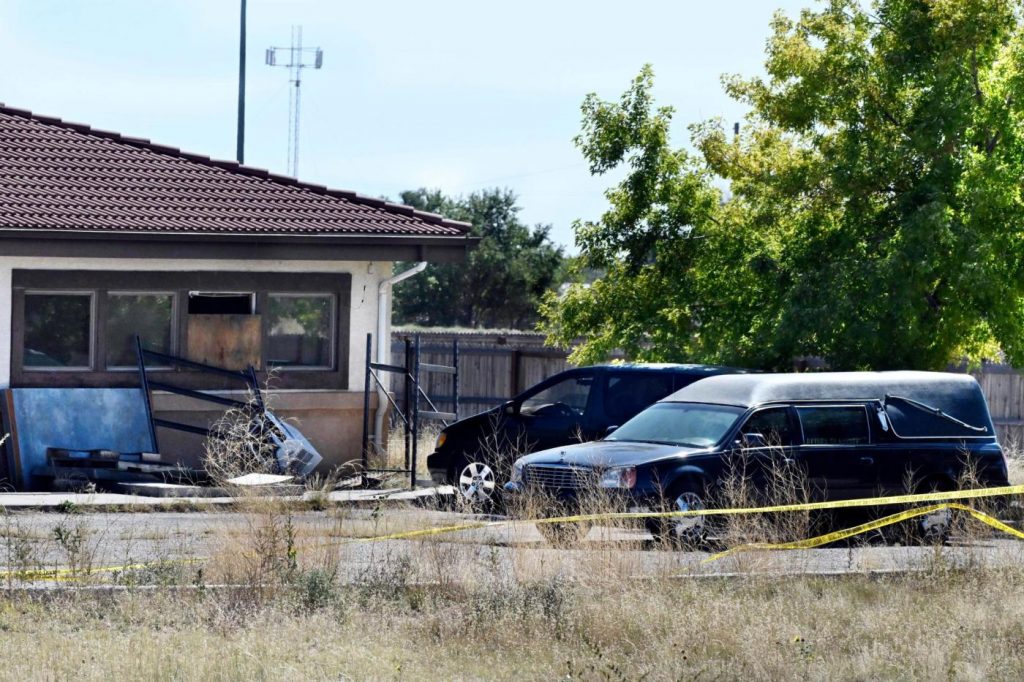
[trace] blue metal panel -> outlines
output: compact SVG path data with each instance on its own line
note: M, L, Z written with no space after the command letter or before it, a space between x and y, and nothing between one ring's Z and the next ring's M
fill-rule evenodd
M105 449L121 452L154 452L143 397L138 389L66 388L12 388L16 429L22 476L21 489L31 490L31 475L34 467L46 465L46 449L52 447L80 450Z

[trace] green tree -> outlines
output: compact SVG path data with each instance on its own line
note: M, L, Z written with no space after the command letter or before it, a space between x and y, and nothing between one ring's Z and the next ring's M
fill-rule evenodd
M574 359L591 362L617 347L640 359L718 362L768 368L788 368L797 356L822 355L836 369L939 368L963 356L976 361L1002 349L1013 363L1024 363L1024 204L1024 40L1020 2L1005 0L880 0L869 7L858 0L833 0L795 20L776 14L767 48L766 78L724 78L727 92L751 108L739 135L713 120L689 127L693 152L671 148L668 133L672 110L652 103L652 70L646 66L618 104L589 95L583 104L583 129L576 141L596 175L625 166L625 179L607 192L610 208L598 221L574 226L584 262L608 273L590 286L575 285L563 298L547 297L543 322L552 342L567 344L579 335L588 338Z
M438 191L420 190L402 192L401 201L418 209L440 213L450 218L471 222L472 234L481 238L479 243L463 263L433 264L422 274L395 288L395 312L397 322L433 326L453 326L525 329L534 327L539 319L538 308L543 294L560 282L563 260L562 248L554 246L549 237L550 227L540 225L530 228L518 219L517 197L509 190L491 189L473 193L463 198L449 198Z

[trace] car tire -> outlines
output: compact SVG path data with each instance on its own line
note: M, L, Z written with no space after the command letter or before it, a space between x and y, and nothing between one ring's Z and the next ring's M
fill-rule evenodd
M645 520L645 526L657 542L672 548L685 549L704 549L710 545L719 524L714 522L713 517L703 516L689 517L658 517ZM691 481L674 488L665 496L664 511L687 511L707 509L704 493L697 491L703 489Z
M463 459L456 465L454 479L455 492L458 503L465 505L476 511L490 512L500 507L500 488L498 484L497 473L490 465L482 461L474 459Z
M575 523L536 523L535 526L548 543L557 548L571 548L579 545L589 532L592 524L588 522L579 522Z
M911 532L913 541L917 544L926 545L941 545L946 543L950 537L954 522L953 510L946 509L935 513L917 517L911 520L913 524ZM948 492L956 489L955 484L947 479L933 479L924 481L915 488L915 493Z

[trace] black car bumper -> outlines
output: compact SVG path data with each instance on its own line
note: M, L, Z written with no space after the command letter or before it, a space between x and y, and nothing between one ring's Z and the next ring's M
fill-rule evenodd
M438 485L445 485L453 482L449 479L449 457L445 454L436 451L427 456L427 467L433 482Z

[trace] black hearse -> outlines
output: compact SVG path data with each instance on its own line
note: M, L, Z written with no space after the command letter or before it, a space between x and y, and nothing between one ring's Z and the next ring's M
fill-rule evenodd
M700 379L719 374L740 371L731 368L688 364L621 363L581 367L557 374L537 384L500 406L454 423L439 433L434 452L427 459L427 465L435 484L454 484L462 498L475 503L489 503L497 487L496 474L507 470L513 460L521 454L603 437L610 426L623 424L652 403Z
M534 485L571 504L584 486L617 490L632 510L655 509L667 504L670 509L699 509L715 498L739 458L755 489L763 482L769 467L796 466L806 478L812 499L831 500L869 497L896 493L954 489L968 467L983 486L1007 485L1007 468L981 388L971 375L900 371L880 372L727 375L710 377L687 387L649 407L601 441L546 450L516 460L506 492L514 494ZM669 522L653 519L646 524L652 533L665 540L693 539L707 531L704 517L688 517Z

